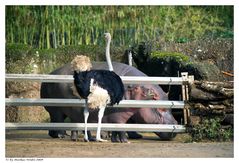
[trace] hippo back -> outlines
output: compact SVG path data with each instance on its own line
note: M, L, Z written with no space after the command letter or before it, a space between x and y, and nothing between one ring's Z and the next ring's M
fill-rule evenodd
M73 86L73 84L71 83L43 83L42 86L41 93L41 97L44 98L77 98L73 95L72 94L71 89L68 88ZM148 76L142 72L134 67L121 63L117 62L113 62L113 65L114 71L117 75L122 76ZM59 75L73 75L73 71L72 71L70 63L67 64L57 69L50 73L50 74ZM93 62L93 69L101 69L108 70L108 66L107 63L103 62ZM161 100L166 100L168 99L166 94L162 89L162 88L157 85L149 85L152 87L157 90L161 97ZM52 89L60 91L57 94L53 93L52 90ZM71 96L68 95L71 94Z

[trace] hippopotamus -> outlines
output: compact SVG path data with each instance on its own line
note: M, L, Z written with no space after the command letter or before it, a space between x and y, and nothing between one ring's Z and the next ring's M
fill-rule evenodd
M119 108L115 107L113 108L106 108L102 122L103 123L131 123L154 124L177 124L177 122L172 115L171 110L167 109L159 108ZM156 85L139 85L135 84L131 85L125 85L125 94L124 98L128 100L167 100L167 94L162 90L160 86ZM72 123L83 123L84 121L83 109L76 107L65 107L49 106L45 106L45 108L49 113L51 122L64 122L65 118L69 117ZM42 98L59 98L72 99L79 98L74 92L72 88L74 83L42 83L40 93ZM122 63L114 62L113 61L113 65L115 73L120 76L148 76L134 67ZM49 74L60 75L73 75L70 63L69 63L52 72ZM112 142L126 142L128 141L124 131L120 132L113 131L111 138ZM50 130L48 134L54 138L63 137L67 132L60 130ZM98 118L97 117L97 110L91 110L90 115L88 119L88 123L96 123ZM108 69L108 65L104 62L93 62L93 69ZM162 139L169 139L173 138L177 134L165 133L155 133ZM131 137L142 137L135 132L130 132L127 134ZM73 140L77 139L78 133L74 131L71 136ZM92 137L89 131L88 135L90 140Z

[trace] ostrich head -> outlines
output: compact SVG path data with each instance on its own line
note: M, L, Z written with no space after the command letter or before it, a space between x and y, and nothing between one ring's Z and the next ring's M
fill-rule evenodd
M89 71L92 67L92 65L89 57L82 55L78 55L72 60L71 64L71 68L72 66L73 71L78 71L76 72L83 71Z
M107 41L110 41L111 40L111 36L110 33L104 33L104 36Z

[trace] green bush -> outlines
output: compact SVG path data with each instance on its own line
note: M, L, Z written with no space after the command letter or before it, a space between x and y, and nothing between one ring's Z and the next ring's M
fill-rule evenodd
M18 60L20 60L30 55L28 54L32 54L31 53L32 48L29 46L25 44L6 44L6 61L9 61L14 62Z
M221 124L220 123L220 118L206 118L199 124L193 127L190 133L192 137L192 141L201 141L205 140L216 141L228 141L233 139L233 129L232 127L228 128L223 128Z
M151 53L151 58L155 59L153 58L161 59L169 61L173 60L177 62L189 62L189 57L181 53L175 52L165 52L159 51L155 51Z
M9 73L30 73L32 70L32 66L30 63L32 62L32 58L34 57L33 53L33 49L29 46L24 44L7 44L6 47L6 72Z

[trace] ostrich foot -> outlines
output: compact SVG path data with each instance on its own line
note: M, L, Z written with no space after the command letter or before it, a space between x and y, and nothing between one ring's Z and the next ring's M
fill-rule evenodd
M84 138L84 142L89 142L89 139Z
M95 140L98 142L107 142L107 140L99 138Z

